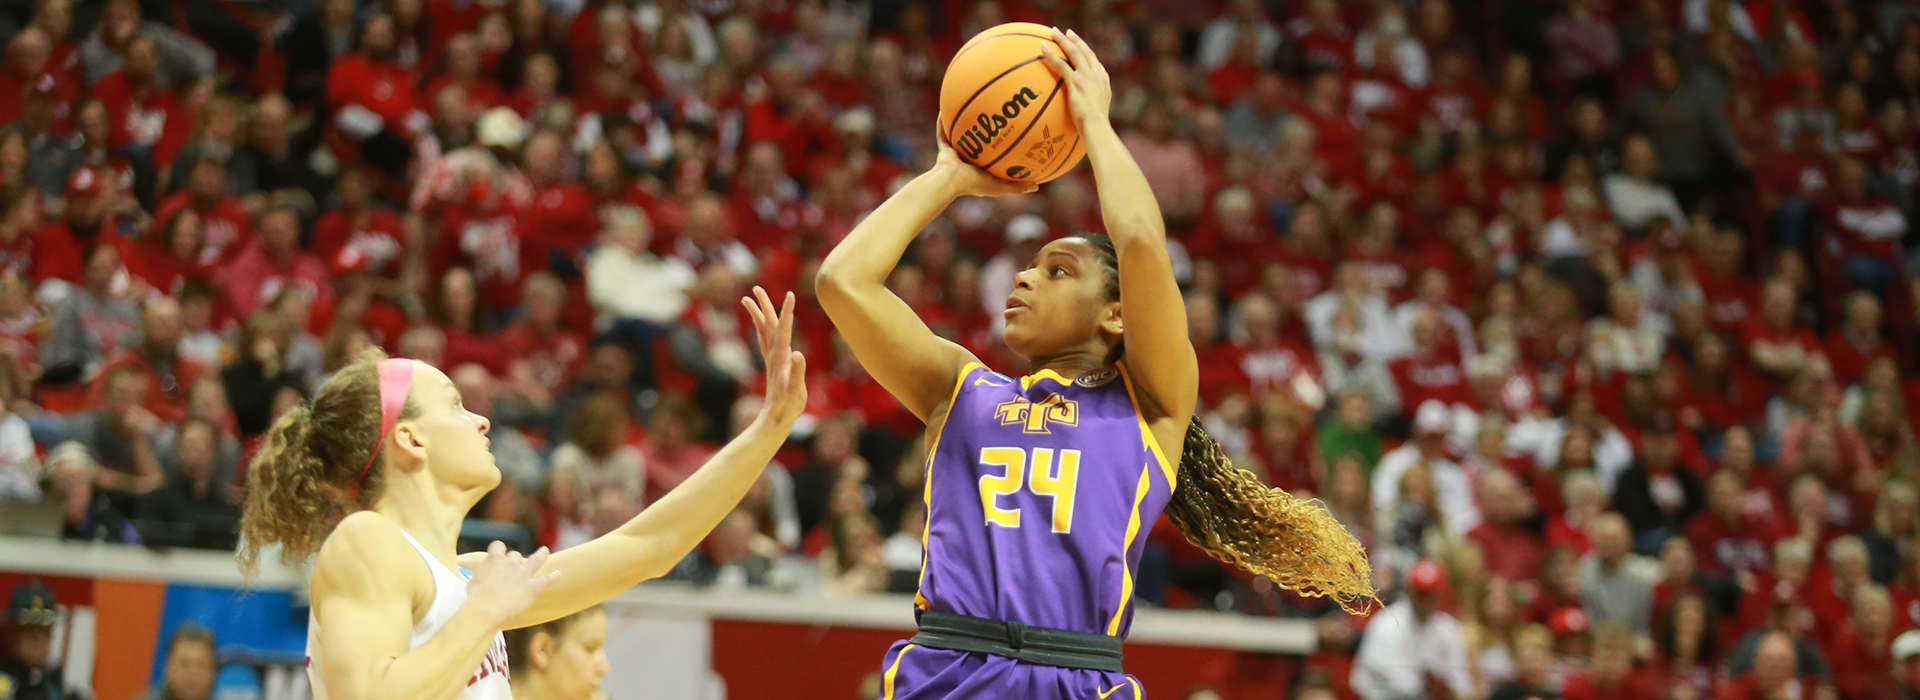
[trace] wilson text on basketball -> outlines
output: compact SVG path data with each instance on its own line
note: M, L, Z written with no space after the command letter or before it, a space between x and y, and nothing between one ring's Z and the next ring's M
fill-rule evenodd
M984 112L978 115L975 124L967 128L954 144L966 158L971 160L979 157L1006 128L1011 121L1017 118L1030 103L1040 97L1031 87L1022 87L1020 91L1005 102L997 113Z

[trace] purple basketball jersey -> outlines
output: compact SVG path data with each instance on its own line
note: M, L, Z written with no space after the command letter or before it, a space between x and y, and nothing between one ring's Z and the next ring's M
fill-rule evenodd
M1171 495L1175 475L1136 409L1124 366L1068 380L1050 371L1015 379L972 363L961 372L947 415L930 447L926 497L929 515L918 608L1024 623L1030 625L1124 637L1130 627L1135 578L1147 535Z

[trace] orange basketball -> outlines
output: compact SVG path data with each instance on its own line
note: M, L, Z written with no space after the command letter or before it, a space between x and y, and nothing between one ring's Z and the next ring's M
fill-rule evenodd
M1030 23L1012 23L995 26L973 37L960 48L946 71L941 90L941 135L963 160L1007 181L1045 183L1070 171L1084 156L1084 145L1070 116L1065 83L1044 61L1041 45L1050 43L1064 57L1049 27Z

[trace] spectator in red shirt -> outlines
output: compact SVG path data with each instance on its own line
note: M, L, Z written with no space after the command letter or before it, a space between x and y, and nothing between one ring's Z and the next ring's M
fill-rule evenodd
M416 74L399 63L394 20L390 14L377 13L367 18L362 27L358 51L335 62L327 75L326 101L335 107L334 126L343 134L360 144L360 156L389 175L397 176L403 173L412 154L409 143L430 126L430 118L422 109L415 88Z
M368 271L384 279L397 280L403 271L406 254L406 237L403 223L398 214L373 200L373 180L363 169L351 169L342 175L336 187L340 206L321 217L315 227L312 248L314 256L330 265L339 264L354 268L362 260Z
M558 61L549 53L534 53L525 57L520 86L503 102L529 122L545 123L555 110L562 110L573 115L573 98L559 92L560 70Z
M1621 63L1621 42L1615 23L1601 13L1610 4L1602 0L1574 0L1566 4L1565 13L1548 20L1544 31L1554 51L1554 59L1562 78L1568 80L1575 91L1583 95L1611 99L1616 93L1614 75Z
M1298 382L1304 379L1317 385L1320 381L1320 370L1317 359L1303 336L1286 333L1287 326L1282 307L1263 294L1250 294L1242 299L1236 310L1235 319L1237 327L1232 334L1240 359L1240 371L1249 381L1255 397L1275 393L1289 397L1297 397Z
M1827 193L1834 170L1833 158L1824 148L1822 132L1812 125L1797 125L1787 136L1791 145L1788 149L1769 149L1755 164L1756 188L1760 207L1768 214L1767 223L1774 245L1804 249L1817 212L1815 203Z
M1894 357L1894 347L1882 338L1882 307L1878 299L1869 292L1858 291L1846 297L1844 322L1829 332L1825 347L1825 354L1837 382L1843 385L1854 385L1865 375L1868 364L1879 357Z
M0 123L12 123L20 116L28 91L47 72L54 47L52 39L38 27L29 27L18 32L7 45L4 65L0 67Z
M493 335L478 304L474 279L466 269L454 268L440 278L432 318L440 337L439 343L443 361L430 363L439 366L455 367L466 364L478 364L494 375L505 374L509 361L509 356ZM427 358L409 354L416 359Z
M1127 132L1123 139L1130 153L1134 156L1151 187L1165 217L1175 226L1191 222L1199 215L1207 202L1207 182L1200 154L1191 141L1181 137L1175 131L1178 117L1172 104L1165 101L1151 101L1142 107L1134 129Z
M199 256L205 232L201 216L191 208L182 208L160 223L158 235L141 246L139 254L128 260L129 272L161 294L178 294L187 282L206 282L211 280L216 270L216 266L200 264Z
M1287 31L1300 46L1309 64L1319 69L1342 70L1352 63L1354 42L1352 33L1341 16L1338 0L1309 0L1300 15L1288 23Z
M867 102L869 86L860 74L860 46L847 40L836 44L830 48L822 65L808 81L807 86L822 96L830 106L837 110L850 109ZM677 39L674 48L687 58L691 59L691 49L685 41L685 32L670 35ZM670 34L663 29L660 42L663 51L668 50L666 42Z
M1259 284L1267 264L1277 259L1281 251L1281 244L1266 220L1259 212L1256 200L1244 187L1231 187L1219 192L1213 199L1212 214L1191 241L1191 254L1213 260L1219 268L1224 284L1224 290L1229 297L1238 298Z
M301 287L318 307L332 304L332 290L327 266L317 258L299 248L300 222L297 210L283 206L270 209L260 216L260 237L236 258L229 269L226 285L227 303L236 316L247 317L271 303L288 286Z
M1359 151L1359 130L1348 113L1345 84L1340 84L1340 74L1328 72L1316 75L1308 83L1308 101L1293 112L1313 129L1315 156L1337 172L1352 171L1357 164L1356 156Z
M1735 230L1721 230L1717 232L1701 232L1698 261L1693 270L1694 283L1699 287L1708 312L1709 321L1716 330L1725 333L1735 333L1748 319L1756 314L1760 305L1760 285L1742 270L1745 244L1743 234Z
M1891 655L1892 665L1889 676L1867 684L1862 690L1861 697L1870 700L1910 700L1920 696L1920 630L1910 630L1897 637L1891 645Z
M1480 508L1485 520L1468 533L1468 538L1481 547L1487 571L1508 581L1532 581L1538 579L1546 550L1538 535L1528 529L1527 523L1539 514L1535 502L1512 472L1495 468L1480 476Z
M155 212L157 219L165 221L181 210L191 209L199 214L203 229L201 245L194 260L194 264L211 267L230 263L251 240L253 235L251 217L239 200L227 192L227 162L211 157L203 157L192 162L187 187L162 203Z
M1863 691L1874 685L1883 685L1891 681L1889 673L1895 663L1892 655L1894 635L1897 631L1891 600L1886 589L1878 584L1867 583L1854 590L1851 614L1841 623L1826 651L1826 655L1832 662L1834 682L1844 697L1853 698L1861 697Z
M1437 400L1447 404L1470 404L1470 398L1465 379L1458 360L1444 356L1440 350L1442 323L1437 312L1431 309L1421 309L1416 313L1411 324L1412 348L1387 364L1400 396L1404 414L1411 416L1412 410L1428 400Z
M758 267L758 258L733 236L727 210L719 198L711 195L701 195L689 205L678 240L671 244L671 255L679 258L690 267L697 269L716 263L724 264L742 278L754 275Z
M1866 185L1866 167L1858 160L1844 156L1836 162L1833 198L1823 206L1826 230L1837 236L1840 245L1839 260L1841 276L1849 285L1880 292L1902 278L1903 256L1900 242L1909 229L1906 216L1896 204L1869 191Z
M445 48L445 70L441 75L428 83L422 95L431 105L443 89L453 84L464 88L471 109L477 113L506 102L506 94L494 79L482 73L482 57L477 37L470 33L459 33L448 39Z
M83 275L83 252L99 244L111 245L119 250L121 261L135 256L132 241L119 235L112 211L113 187L95 168L82 167L75 172L66 185L66 207L62 220L40 231L34 236L32 278L37 285L55 279L76 285L81 284Z
M1398 134L1409 134L1418 110L1416 90L1404 82L1407 74L1397 62L1401 38L1385 34L1376 34L1371 41L1371 59L1363 69L1354 73L1348 83L1349 117L1353 122L1364 125L1384 124Z
M566 177L564 171L565 141L559 133L541 130L528 139L523 157L523 169L534 188L533 200L517 216L520 236L529 271L547 269L566 279L579 279L584 252L598 237L600 223L592 194L585 187Z
M1451 47L1440 53L1434 80L1414 99L1418 109L1417 116L1422 127L1436 132L1446 139L1456 139L1463 133L1479 125L1488 108L1490 98L1471 73L1470 54L1463 47Z
M1742 342L1748 349L1751 360L1756 368L1768 374L1775 382L1782 382L1793 377L1809 364L1820 348L1819 342L1810 330L1796 323L1797 296L1791 282L1776 276L1767 282L1763 290L1761 310L1758 318L1749 319L1742 329Z
M1811 679L1797 677L1795 643L1791 634L1783 630L1772 630L1760 637L1750 671L1722 687L1716 695L1716 700L1813 700L1817 695Z
M509 372L510 385L520 397L536 404L548 404L571 384L575 375L586 362L589 339L584 334L561 325L568 290L558 279L547 273L534 273L524 284L521 319L508 327L501 335L500 342L512 359Z
M187 417L189 392L200 377L208 375L207 368L179 356L179 342L182 330L180 305L169 297L156 297L147 301L141 319L141 339L139 345L122 351L108 361L91 388L87 405L92 408L101 406L105 396L106 378L122 368L145 377L148 392L141 405L167 425L177 423Z
M117 147L134 149L150 156L155 170L167 172L193 129L193 119L174 94L159 82L158 72L160 56L156 40L146 35L135 35L127 44L122 71L107 76L93 87L93 93L105 103L114 124L114 141Z
M1702 571L1709 574L1754 573L1765 572L1770 566L1770 554L1780 534L1772 518L1753 517L1748 515L1740 476L1730 470L1714 472L1707 480L1706 489L1707 510L1688 521L1686 536L1700 554L1699 565Z
M1693 341L1692 359L1683 366L1680 372L1683 420L1692 428L1714 431L1761 421L1764 417L1768 392L1767 383L1741 364L1735 364L1724 338L1706 331Z
M1865 586L1875 585L1870 576L1869 555L1860 536L1850 534L1833 539L1827 543L1824 564L1811 577L1805 595L1809 607L1819 621L1827 642L1832 642L1857 603L1855 597Z
M1561 696L1566 700L1637 700L1651 696L1655 689L1650 687L1647 679L1634 670L1635 640L1632 630L1624 623L1613 621L1602 621L1595 624L1593 629L1592 656L1587 672L1574 674L1565 681Z
M699 417L691 405L683 401L664 401L654 411L645 440L640 447L644 459L646 486L649 501L655 501L690 477L713 453L712 449L699 441L693 424Z
M1720 681L1718 630L1712 606L1706 597L1696 593L1687 593L1674 598L1665 610L1656 611L1658 618L1655 629L1656 654L1649 669L1665 688L1684 686L1692 691L1695 698L1710 698Z
M1223 63L1207 74L1207 84L1217 102L1227 104L1233 103L1248 90L1259 76L1263 63L1260 58L1262 51L1261 32L1241 29L1234 36L1231 52Z
M1194 346L1198 359L1200 392L1206 404L1213 405L1228 393L1245 391L1250 382L1242 368L1241 362L1244 352L1238 346L1223 339L1217 302L1210 295L1189 295L1186 305L1190 339Z
M762 91L745 106L744 142L772 141L780 145L786 160L786 171L790 173L805 172L807 163L825 150L832 141L832 125L825 101L819 94L806 87L790 59L774 58L761 74Z
M38 190L30 188L16 188L0 202L0 241L0 273L16 273L23 281L30 274L36 262L34 251L36 234L45 226L40 207L41 197Z

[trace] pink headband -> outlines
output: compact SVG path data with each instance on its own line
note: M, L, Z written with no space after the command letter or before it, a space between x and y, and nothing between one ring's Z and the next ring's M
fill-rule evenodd
M373 452L353 486L353 495L357 497L367 476L379 454L386 438L395 425L403 409L409 393L414 372L414 361L406 358L390 358L378 362L379 392L381 419L379 435Z

